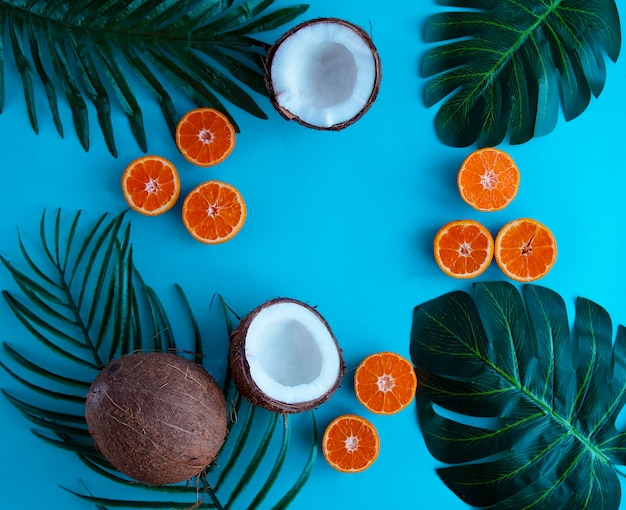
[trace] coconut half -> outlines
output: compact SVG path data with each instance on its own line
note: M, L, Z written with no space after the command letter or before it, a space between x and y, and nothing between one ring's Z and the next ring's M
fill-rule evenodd
M339 386L345 370L345 366L340 348L327 322L315 309L302 302L287 298L278 298L267 302L251 312L231 335L229 361L232 377L240 393L253 404L275 412L286 413L296 413L315 408L327 401Z
M344 20L333 18L318 18L301 23L284 34L268 50L266 69L266 83L272 104L283 117L311 128L323 130L340 130L360 119L373 103L379 91L381 76L381 65L378 53L369 35L361 28Z

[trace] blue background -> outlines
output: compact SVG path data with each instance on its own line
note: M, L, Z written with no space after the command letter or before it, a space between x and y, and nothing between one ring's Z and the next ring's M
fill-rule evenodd
M358 123L339 133L317 132L283 120L261 96L259 100L270 119L263 121L233 109L242 130L233 153L222 165L207 169L194 167L180 157L156 105L143 102L150 151L176 163L182 180L182 195L204 180L215 178L230 182L241 190L249 208L247 221L237 238L220 246L204 246L191 238L180 223L180 204L159 218L130 215L135 261L144 278L168 304L177 297L172 285L178 283L186 291L216 354L208 367L219 373L226 340L209 306L213 293L219 292L236 312L242 315L273 296L289 296L315 305L329 322L343 350L348 369L342 388L315 413L321 429L338 414L349 412L364 415L376 425L381 439L381 453L375 464L363 473L351 475L335 472L319 457L311 477L292 508L468 508L440 482L434 471L437 466L423 444L413 406L394 416L375 416L358 405L352 389L352 371L366 354L389 349L408 357L412 307L451 290L469 290L472 282L450 279L438 269L432 256L432 238L440 226L453 219L478 218L494 233L508 220L529 215L548 225L558 239L559 255L552 272L539 282L563 295L571 312L575 297L584 296L606 307L615 323L626 323L626 245L625 226L626 156L626 63L622 55L616 64L609 62L605 89L579 118L566 123L561 116L554 132L519 146L500 145L514 157L522 173L519 194L510 206L497 213L478 213L467 206L458 195L455 178L460 163L472 148L450 148L438 141L432 123L437 108L425 109L422 98L426 81L419 76L420 61L427 46L422 39L423 22L438 9L433 1L388 3L370 0L347 2L314 0L301 20L325 15L343 18L370 30L383 62L383 80L377 102ZM84 211L87 218L126 208L118 183L125 164L140 155L121 110L113 108L119 154L115 160L106 149L91 106L92 146L86 153L74 134L68 107L61 103L66 135L62 140L54 129L41 89L36 98L40 119L40 135L35 135L28 122L19 79L11 63L7 66L6 105L0 119L1 174L0 195L0 253L12 261L21 262L16 235L18 226L27 243L37 241L39 220L44 207ZM97 489L100 481L71 455L46 445L29 432L29 423L4 399L0 399L0 508L93 509L58 486L81 490L80 480ZM2 299L0 303L0 339L34 352L38 347L19 326ZM305 455L308 437L294 429L293 448ZM0 370L0 386L20 394L20 385ZM15 291L17 287L4 269L0 270L0 288ZM493 263L480 280L503 280L503 275ZM278 34L264 34L263 39L271 43Z

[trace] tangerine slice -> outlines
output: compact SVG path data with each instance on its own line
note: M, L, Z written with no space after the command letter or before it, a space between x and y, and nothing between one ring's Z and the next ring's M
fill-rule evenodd
M326 428L322 440L322 453L331 467L342 472L360 472L371 466L379 454L380 442L378 434L375 428L368 420L353 414L345 414L334 419Z
M466 203L480 211L496 211L504 208L514 199L518 191L520 179L520 172L510 155L499 149L489 147L475 150L463 161L457 176L457 183L460 195Z
M206 244L218 244L232 239L242 227L246 218L246 205L240 192L232 185L219 181L214 180L204 182L192 190L185 198L182 208L182 217L184 225L194 238Z
M511 221L502 227L496 236L495 245L495 259L498 266L509 278L521 282L527 282L539 279L546 275L554 265L557 255L557 246L555 236L545 225L531 218L523 218Z
M204 167L215 165L225 160L230 154L234 148L236 136L234 127L228 118L218 110L211 108L196 108L186 113L178 122L175 135L176 145L185 159L196 165Z
M180 180L176 169L172 163L166 159L159 156L149 155L134 160L124 170L121 181L124 198L132 209L144 215L153 216L166 212L176 203L180 193Z
M493 259L494 247L494 241L492 236L485 226L474 220L455 220L444 225L437 233L434 240L434 254L436 262L442 271L449 276L463 279L476 277L485 271Z
M354 377L354 386L356 397L368 410L378 414L393 414L407 407L414 398L417 386L417 378L412 363L405 358L393 352L383 352L370 355L364 359L356 369Z

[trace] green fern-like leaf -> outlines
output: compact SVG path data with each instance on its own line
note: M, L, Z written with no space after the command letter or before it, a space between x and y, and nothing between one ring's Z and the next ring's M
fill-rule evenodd
M511 143L518 144L549 132L555 127L561 105L566 121L575 118L587 108L592 95L597 96L601 93L606 79L605 55L615 62L621 49L621 31L618 11L614 0L520 0L437 0L439 4L454 7L459 10L438 13L429 18L425 30L425 41L431 43L442 43L428 50L423 59L422 75L430 79L426 87L425 102L428 107L444 101L435 118L436 131L443 142L452 146L496 146L509 134Z
M268 44L254 37L259 33L277 28L294 19L307 9L308 5L297 5L268 12L275 0L138 0L131 2L120 0L106 2L51 0L0 0L0 112L5 100L5 52L10 52L21 80L30 123L35 131L39 131L36 95L40 86L46 96L53 122L62 137L64 130L59 109L60 98L64 97L71 110L76 133L83 147L88 150L90 144L89 103L95 109L98 122L108 148L113 155L117 154L111 111L117 106L124 111L139 147L145 152L148 145L143 116L136 89L143 86L159 105L169 128L173 135L179 115L170 91L175 88L197 105L213 107L224 111L237 126L225 103L232 105L260 118L267 117L250 93L265 94L263 63Z
M282 497L273 495L274 503L270 502L270 490L280 476L282 486L289 477L282 470L288 453L292 417L278 415L252 406L238 394L227 371L224 391L230 406L227 440L216 461L191 483L160 487L138 484L117 471L94 448L84 416L85 396L93 378L110 360L134 351L158 350L185 353L176 341L173 325L163 304L153 289L146 285L133 263L129 224L122 215L103 215L86 227L81 212L68 219L59 210L55 214L44 211L40 224L40 250L34 251L18 235L18 245L23 258L23 269L3 256L0 260L13 278L20 292L4 291L3 295L15 316L41 348L41 356L28 356L18 348L7 343L2 344L6 360L0 360L0 366L30 395L37 395L36 402L3 388L2 395L31 423L33 433L47 444L76 454L89 470L136 493L136 499L116 499L92 494L86 487L84 491L68 490L99 508L206 508L226 509L243 508L286 508L307 481L317 454L317 428L314 417L311 425L312 437L308 456L299 475L294 477ZM198 322L182 289L176 286L193 332L192 355L198 363L203 359L204 344ZM226 342L234 324L233 313L219 296L227 327Z

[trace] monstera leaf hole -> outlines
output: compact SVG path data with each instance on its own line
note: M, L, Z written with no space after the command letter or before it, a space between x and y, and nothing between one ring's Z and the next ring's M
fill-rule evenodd
M484 430L493 431L497 430L505 425L505 420L498 416L477 416L456 412L440 405L436 404L432 404L432 412L437 416L447 421L451 421L470 427L477 427Z
M301 302L285 298L278 298L262 305L248 315L231 335L230 356L230 365L232 376L240 392L252 403L276 412L295 413L315 408L330 398L339 385L345 369L342 354L337 342L327 323L315 309Z
M266 81L272 104L283 117L294 120L308 127L324 130L340 130L359 120L371 106L378 93L381 76L381 66L378 53L369 35L360 28L346 21L332 18L319 18L302 23L283 35L268 51Z

